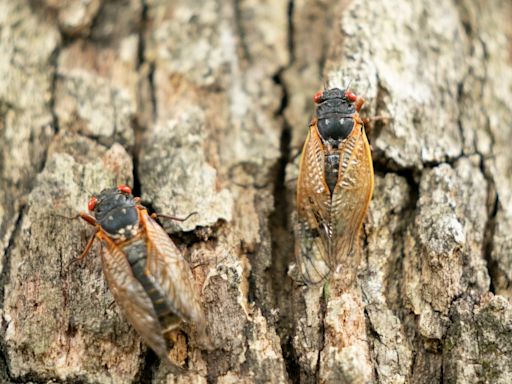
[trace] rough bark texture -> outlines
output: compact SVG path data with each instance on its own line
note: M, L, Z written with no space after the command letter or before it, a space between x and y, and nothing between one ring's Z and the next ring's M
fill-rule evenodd
M509 1L449 0L436 1L235 0L231 1L165 0L0 0L0 258L0 382L167 383L511 383L512 373L512 152L509 147L512 134L512 6ZM123 318L103 280L97 245L85 262L69 264L83 249L92 229L77 220L63 219L85 209L90 193L121 183L130 184L152 210L178 216L199 212L183 223L167 222L165 227L190 261L207 315L212 346L205 348L182 336L176 348L191 369L180 377L173 376L157 360ZM305 287L297 280L293 252L294 195L299 153L312 111L311 96L325 84L344 87L351 80L350 88L366 98L365 116L386 115L392 119L375 123L371 135L377 184L362 235L363 253L357 284L346 290L339 289L344 270L323 287Z

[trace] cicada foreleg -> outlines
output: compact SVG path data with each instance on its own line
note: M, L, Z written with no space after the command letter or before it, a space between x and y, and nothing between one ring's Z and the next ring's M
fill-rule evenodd
M74 263L75 262L83 260L87 255L90 251L94 242L96 235L96 231L89 239L85 248L81 255L73 259L68 266ZM96 219L92 216L84 212L80 212L78 216L91 225L96 226Z
M92 216L84 212L80 212L80 213L74 216L68 216L55 213L54 215L66 219L70 220L74 220L80 218L87 222L87 223L91 225L96 226L96 219ZM68 267L75 262L83 260L87 255L89 253L94 241L96 235L96 231L89 239L85 248L81 255L77 257L75 256L68 265Z
M90 250L94 242L96 235L96 233L94 233L89 240L86 246L86 247L80 256L74 259L74 261L80 261L84 259L86 257Z
M80 212L78 216L76 217L79 217L85 221L89 224L93 226L96 226L96 220L93 216L88 214L84 212Z
M369 137L370 136L372 131L373 131L373 127L375 122L382 121L386 123L393 118L387 115L378 115L372 117L362 118L362 120L367 137Z
M365 99L363 97L359 96L358 95L354 103L356 111L359 112L364 104L365 103Z

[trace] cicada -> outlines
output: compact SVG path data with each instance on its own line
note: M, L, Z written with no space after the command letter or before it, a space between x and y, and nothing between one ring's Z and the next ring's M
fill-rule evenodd
M102 247L101 258L104 275L115 300L129 322L142 338L156 353L160 358L177 368L167 355L172 345L168 333L178 328L182 321L194 324L199 330L204 329L205 317L196 292L190 267L178 249L163 229L148 213L145 207L140 204L140 199L132 196L130 187L122 185L111 189L106 189L91 198L88 204L89 213L81 212L80 217L90 224L96 226L96 231L89 241L81 257L82 258L89 252L95 239L100 240Z
M297 188L297 215L295 252L298 265L306 283L313 284L321 282L334 270L346 273L350 280L355 275L354 266L357 267L359 256L359 234L372 195L374 183L371 150L359 112L364 103L364 99L348 90L334 88L315 94L316 110L302 151Z

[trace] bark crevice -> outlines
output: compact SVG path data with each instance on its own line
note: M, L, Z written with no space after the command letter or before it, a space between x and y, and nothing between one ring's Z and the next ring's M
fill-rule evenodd
M19 214L14 225L14 228L9 239L8 244L4 252L2 263L2 271L0 275L0 297L1 309L4 310L5 298L5 288L10 278L11 264L11 258L10 256L16 239L19 235L23 221L24 213L26 209L26 205L22 205L19 210ZM3 338L0 338L0 359L2 363L0 365L4 365L6 371L0 373L0 378L5 375L11 380L13 380L10 369L10 365L8 361L8 357L5 343ZM4 319L2 319L2 332L5 333L7 324L6 326Z

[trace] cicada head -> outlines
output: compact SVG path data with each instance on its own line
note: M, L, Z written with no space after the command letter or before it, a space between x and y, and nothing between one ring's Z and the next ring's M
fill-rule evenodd
M316 120L319 133L324 141L329 141L336 144L350 135L354 127L354 121L353 116L357 111L355 103L357 97L351 91L334 88L322 92L318 92L313 98L316 104Z
M125 239L133 237L138 231L139 221L136 203L129 187L123 185L116 188L106 189L99 194L92 197L89 202L88 207L103 231L111 237L117 239Z

